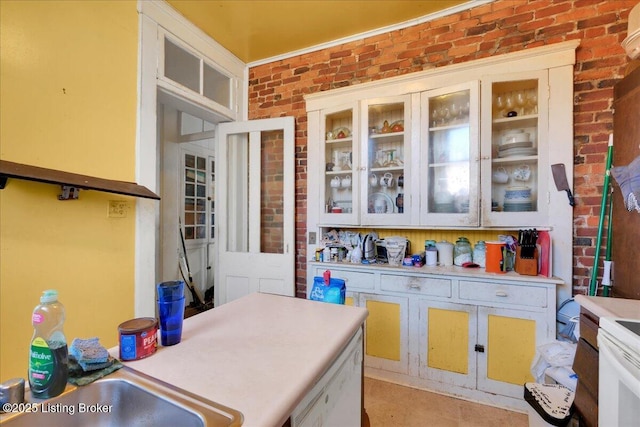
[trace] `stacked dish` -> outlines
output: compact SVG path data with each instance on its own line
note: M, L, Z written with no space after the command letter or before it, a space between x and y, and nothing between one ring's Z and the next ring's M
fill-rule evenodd
M536 155L536 148L534 147L530 137L530 133L526 132L522 129L517 129L513 130L509 130L502 138L499 143L498 157L523 156Z
M627 36L620 45L625 49L628 56L632 59L640 58L640 4L637 4L631 11L628 18L628 27Z
M523 186L521 187L508 187L505 191L504 203L503 207L505 212L516 212L533 211L533 205L531 193L531 188Z

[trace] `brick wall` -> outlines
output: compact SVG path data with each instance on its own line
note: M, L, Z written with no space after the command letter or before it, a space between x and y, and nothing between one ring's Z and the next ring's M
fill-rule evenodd
M613 85L623 76L629 60L620 44L626 36L628 13L638 0L498 0L491 3L429 22L283 60L251 68L249 76L249 117L253 119L294 115L296 119L296 244L297 248L296 275L298 295L303 296L306 288L306 206L307 120L303 95L467 61L573 39L582 41L576 52L577 61L574 71L574 191L576 198L574 214L574 293L586 293L594 256L608 136L612 129L612 105Z

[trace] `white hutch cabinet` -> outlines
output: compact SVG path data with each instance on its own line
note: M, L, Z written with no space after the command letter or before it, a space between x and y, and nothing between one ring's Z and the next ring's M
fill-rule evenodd
M573 67L578 41L570 41L314 94L306 96L308 119L307 231L318 237L330 229L487 229L514 230L535 227L549 231L553 241L553 277L493 274L456 267L410 267L310 262L307 269L308 283L328 268L334 277L346 279L349 303L369 308L370 314L365 327L365 372L377 377L521 410L526 407L522 399L522 383L530 378L529 370L536 346L555 339L555 304L571 296L572 262L572 210L564 193L555 189L549 165L564 162L570 184L573 179ZM316 241L306 246L310 260L315 252Z

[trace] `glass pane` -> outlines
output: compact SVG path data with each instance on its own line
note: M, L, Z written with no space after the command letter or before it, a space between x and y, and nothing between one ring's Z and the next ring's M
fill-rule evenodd
M211 160L210 163L211 176L210 185L210 191L209 195L210 205L210 238L213 239L215 238L215 220L214 222L215 216L215 160Z
M203 77L203 92L204 96L230 109L231 89L231 79L218 71L214 68L205 63L203 67L204 74Z
M189 154L185 154L184 158L185 162L185 168L184 172L185 180L184 217L185 225L185 239L189 240L206 238L206 235L202 237L200 231L194 229L195 225L205 224L207 202L206 185L202 184L194 184L197 178L198 182L206 180L207 171L198 169L193 167L196 165L206 168L207 163L205 158Z
M352 184L353 180L352 169L352 154L353 140L352 136L353 124L353 116L352 109L326 115L325 122L326 136L325 143L325 176L324 189L326 211L341 214L352 212L353 196Z
M284 171L284 136L282 130L261 132L261 169L260 232L260 253L284 253L283 233L284 229L283 183Z
M249 135L245 133L241 134L237 134L229 135L227 140L228 152L227 186L228 190L227 205L227 250L230 252L248 252L249 248L248 237L249 225Z
M492 168L491 172L492 182L492 212L531 212L537 210L538 184L538 143L537 138L539 85L536 79L493 83L492 158Z
M405 160L404 145L404 103L369 105L368 118L369 131L368 142L368 166L369 174L367 182L367 193L368 213L379 214L404 213L404 207L404 164Z
M200 59L165 38L164 73L166 77L200 94Z
M470 107L470 90L456 92L429 98L429 146L428 155L429 161L428 188L428 213L469 213L470 170L469 166L470 138L469 111Z

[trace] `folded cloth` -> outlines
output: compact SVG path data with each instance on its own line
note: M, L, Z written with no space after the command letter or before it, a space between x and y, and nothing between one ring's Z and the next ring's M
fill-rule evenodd
M93 382L98 379L103 377L121 368L124 365L119 361L109 356L109 363L107 367L86 372L82 368L74 357L69 357L69 369L68 382L78 386L83 386Z
M69 349L69 354L75 358L78 362L87 363L103 363L107 362L109 355L108 351L99 343L99 338L95 337L86 339L75 338L72 343Z
M636 210L640 214L640 156L637 156L628 166L620 166L611 168L611 173L614 178L620 187L625 205L628 211Z

